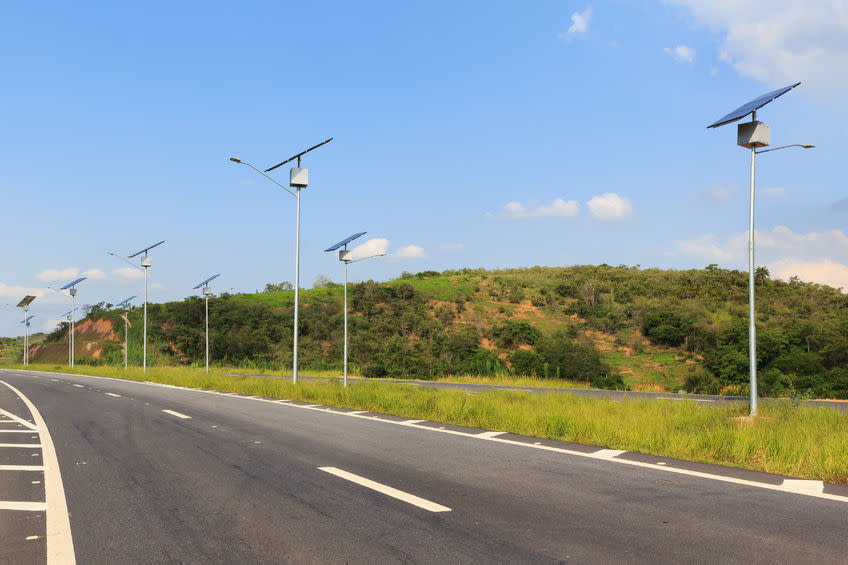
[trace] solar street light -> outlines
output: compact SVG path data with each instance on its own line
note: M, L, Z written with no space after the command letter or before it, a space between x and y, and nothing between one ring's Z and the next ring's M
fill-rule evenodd
M26 295L16 306L23 309L25 318L23 322L25 326L24 352L24 365L27 366L29 357L28 334L29 321L33 316L26 317L31 303L36 297L32 295Z
M120 302L114 306L116 308L124 305L125 313L121 316L124 320L125 324L124 357L125 365L125 370L127 370L128 364L128 328L131 324L129 322L128 318L128 314L130 307L130 301L136 296L134 295Z
M274 166L262 171L251 164L235 157L230 157L231 162L246 165L289 193L297 199L296 233L295 272L294 295L294 320L293 343L293 383L297 383L298 365L298 330L299 296L299 273L300 231L301 189L308 186L308 169L301 167L301 157L307 153L332 141L335 138L330 138L305 150ZM290 168L290 187L297 189L294 192L275 180L267 174L281 166L297 159L297 167Z
M141 266L144 270L145 280L144 311L143 334L143 372L146 372L147 348L147 320L148 286L148 270L152 263L151 259L148 255L150 250L165 242L165 239L124 258L113 252L106 252L109 254L119 258L127 262L134 267L138 268L127 260L142 254L141 261Z
M75 360L75 313L76 309L75 304L75 299L77 292L76 285L84 280L88 277L80 277L66 284L58 289L47 287L49 289L64 295L63 291L67 290L72 300L72 308L69 314L70 335L69 342L69 367L73 368Z
M348 322L347 293L348 271L348 264L370 258L385 255L384 253L364 257L355 259L351 259L351 251L347 249L347 245L368 232L360 232L350 236L337 243L325 250L325 252L331 252L343 247L339 252L339 260L343 262L345 266L344 287L344 335L343 358L343 385L347 387L348 363Z
M737 145L751 150L750 183L749 253L749 354L750 392L750 416L756 416L758 399L757 392L756 337L755 300L755 235L754 231L755 189L755 163L757 154L793 147L812 148L812 144L792 144L770 149L760 149L770 145L770 125L757 121L756 116L757 110L801 84L798 82L776 90L772 91L752 100L706 127L715 128L740 120L751 113L752 121L738 124L737 131Z
M220 273L207 279L193 287L193 291L203 286L203 292L205 300L205 335L206 357L206 372L209 373L209 318L208 301L211 294L211 290L208 285L211 281L220 276Z

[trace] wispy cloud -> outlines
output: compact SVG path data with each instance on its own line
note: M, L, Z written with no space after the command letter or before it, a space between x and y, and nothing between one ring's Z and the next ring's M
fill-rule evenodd
M845 292L848 288L848 266L826 259L811 261L792 259L785 259L772 262L770 268L772 276L788 281L791 277L796 276L801 280L823 284L836 288L840 288Z
M107 276L105 274L102 270L96 269L89 269L82 272L82 276L92 279L103 279Z
M588 30L592 14L592 8L590 6L581 12L574 12L571 16L572 23L567 32L558 34L560 39L571 39L577 37L583 36Z
M696 52L694 49L684 45L679 45L673 48L665 47L664 52L672 56L677 61L692 64L695 58Z
M67 279L69 280L78 276L79 272L79 269L74 267L70 267L62 269L48 269L40 273L36 277L37 279L46 282L52 282L61 281Z
M760 195L771 197L781 197L786 196L787 192L785 188L781 187L773 187L767 188L757 189Z
M413 245L399 247L398 251L393 254L393 257L397 258L406 259L414 259L425 258L426 256L423 248L419 246Z
M141 270L130 267L122 267L111 270L111 274L117 277L127 279L136 279L143 278L144 274Z
M848 106L848 98L843 95L848 87L848 73L836 71L848 68L848 8L844 0L807 2L792 0L752 0L740 1L722 0L666 0L666 2L688 7L695 22L719 33L718 56L741 76L762 81L775 88L803 79L805 91L843 107Z
M718 184L713 184L690 197L690 202L694 204L711 203L724 203L731 199L733 191L732 189L724 185Z
M523 204L519 202L510 202L503 206L503 214L510 217L522 219L553 216L556 217L572 217L577 215L579 211L579 206L577 202L573 201L566 201L560 198L556 198L549 204L541 204L537 205L527 204Z
M625 220L632 216L633 210L632 204L628 198L620 196L614 193L605 193L591 199L587 204L593 217L601 221L616 222Z

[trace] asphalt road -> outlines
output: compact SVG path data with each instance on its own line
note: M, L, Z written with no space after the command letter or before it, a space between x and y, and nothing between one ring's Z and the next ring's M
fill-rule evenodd
M46 422L60 467L75 557L79 563L282 562L670 562L845 563L848 555L848 488L764 474L537 439L323 407L86 376L0 371L0 409L18 418L0 418L0 445L39 441L28 426L37 422L9 384L34 405ZM47 525L56 509L6 510L10 502L43 503L52 472L46 448L0 447L0 563L38 563L48 554ZM43 465L46 470L10 470Z

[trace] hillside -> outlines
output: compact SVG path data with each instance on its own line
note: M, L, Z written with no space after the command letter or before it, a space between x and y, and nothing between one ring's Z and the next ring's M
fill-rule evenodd
M747 393L747 273L710 267L706 269L679 271L602 265L493 271L469 270L408 274L387 283L367 282L349 285L350 319L350 360L352 369L368 377L436 378L451 375L527 375L584 382L596 387L740 394ZM760 389L764 395L806 394L818 397L848 398L848 297L836 289L813 284L770 280L766 270L758 271L758 346ZM284 368L291 364L293 291L222 296L210 300L210 340L213 363L245 367ZM302 292L299 364L303 370L342 369L342 286L330 285ZM193 296L181 302L149 305L149 363L201 364L204 355L203 300ZM124 325L118 314L95 307L89 319L112 322L113 332L82 332L77 336L78 354L88 351L86 362L119 364ZM139 309L130 313L130 363L141 364ZM46 340L59 343L66 338L61 328Z

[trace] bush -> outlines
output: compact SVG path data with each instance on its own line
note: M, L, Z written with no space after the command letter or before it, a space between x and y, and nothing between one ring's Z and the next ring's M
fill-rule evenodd
M687 330L687 325L680 315L674 312L668 311L662 311L650 314L644 317L642 323L642 330L646 337L655 345L662 345L674 347L682 344L686 336Z
M544 376L544 367L545 361L537 352L520 349L511 354L510 361L512 372L517 375L530 376Z

